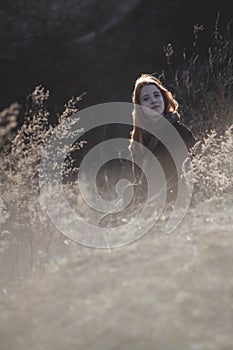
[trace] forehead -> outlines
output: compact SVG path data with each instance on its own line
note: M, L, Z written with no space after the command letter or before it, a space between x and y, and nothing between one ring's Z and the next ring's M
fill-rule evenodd
M160 89L154 84L147 84L143 86L142 87L140 91L140 96L146 95L149 94L156 92L159 92L160 94Z

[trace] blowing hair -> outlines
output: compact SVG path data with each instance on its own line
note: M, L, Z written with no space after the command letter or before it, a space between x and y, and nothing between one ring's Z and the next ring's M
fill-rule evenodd
M133 129L131 133L130 143L129 148L131 151L133 142L136 141L145 144L148 140L148 136L149 138L148 132L143 129L136 126L136 119L142 117L142 110L140 107L140 93L143 86L152 84L157 86L161 93L163 97L165 107L164 110L164 115L171 113L175 113L179 116L178 112L177 112L179 104L173 96L171 92L165 87L159 79L155 77L151 74L143 74L137 78L135 83L134 88L132 95L132 101L134 105L134 109L132 113L133 121Z

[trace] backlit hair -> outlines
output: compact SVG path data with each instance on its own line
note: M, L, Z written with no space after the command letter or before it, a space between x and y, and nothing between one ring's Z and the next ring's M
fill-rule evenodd
M159 89L163 97L165 107L164 110L164 114L171 113L177 113L179 118L179 114L177 112L178 107L178 103L175 99L170 91L165 88L165 87L159 79L150 74L143 74L137 78L135 83L134 88L132 95L132 101L134 104L134 109L132 114L133 120L133 131L131 132L130 149L133 141L136 141L145 144L148 138L148 132L147 132L140 128L136 127L136 120L141 117L142 110L137 107L140 105L140 93L143 86L153 84Z

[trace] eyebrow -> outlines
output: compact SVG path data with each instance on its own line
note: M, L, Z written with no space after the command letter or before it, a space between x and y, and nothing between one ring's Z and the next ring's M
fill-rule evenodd
M149 96L150 94L145 94L141 96L142 98L145 97ZM159 94L159 92L158 91L154 91L152 94Z

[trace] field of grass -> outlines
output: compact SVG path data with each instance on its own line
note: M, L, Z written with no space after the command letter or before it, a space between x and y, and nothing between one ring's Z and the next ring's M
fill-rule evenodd
M219 33L217 25L205 61L198 56L198 36L201 29L196 27L192 58L183 55L184 62L183 71L177 71L172 65L172 48L166 50L168 68L161 73L161 78L171 86L180 105L184 122L192 129L198 141L192 151L194 186L191 205L181 225L170 235L162 234L159 228L167 218L168 213L164 213L157 228L153 228L141 239L125 247L103 250L93 249L76 244L61 234L49 219L40 199L39 176L41 156L45 145L55 127L49 123L50 116L46 108L46 101L49 97L49 92L39 85L26 100L24 124L17 129L17 117L21 107L15 103L0 113L0 144L1 148L0 181L0 327L1 349L69 349L73 348L86 349L166 349L210 350L230 349L233 341L232 333L233 319L232 305L233 285L232 271L233 243L232 237L233 183L233 78L233 46L228 27L225 33ZM58 116L58 125L78 110L80 96L68 101L63 113ZM68 177L78 170L71 166L72 159L68 159L63 169L63 176ZM80 206L79 193L75 194L75 204L85 219L86 208ZM74 190L68 181L64 186L67 195ZM74 145L73 151L86 146L80 143ZM54 158L64 151L58 148ZM70 133L74 132L70 124Z

